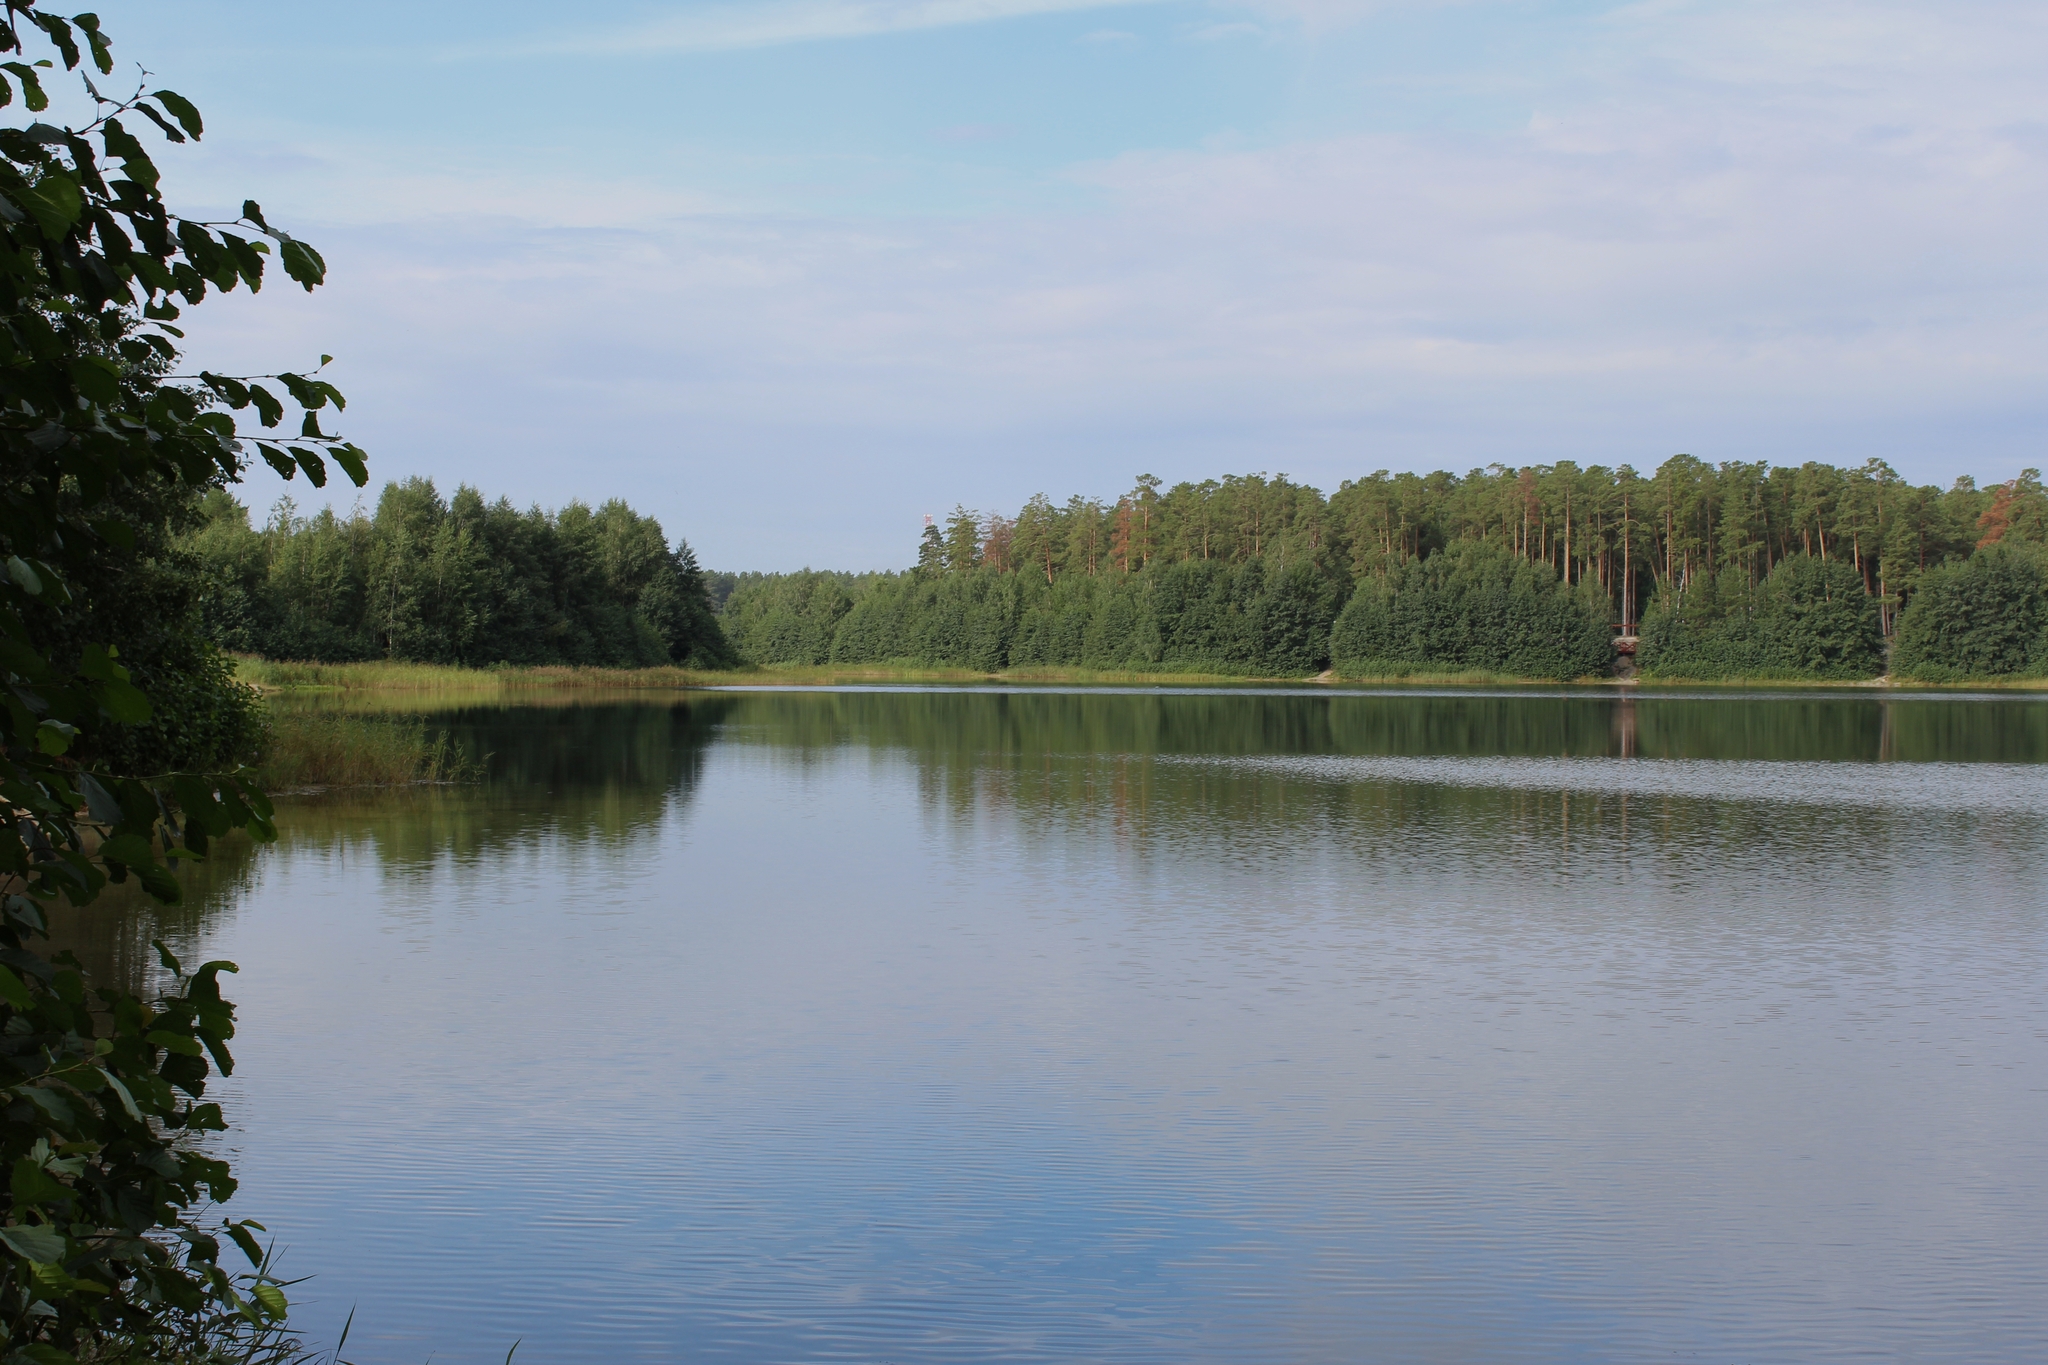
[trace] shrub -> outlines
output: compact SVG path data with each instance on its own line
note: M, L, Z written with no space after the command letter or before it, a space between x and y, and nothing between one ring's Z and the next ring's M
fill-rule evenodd
M1779 563L1753 590L1732 571L1701 582L1676 599L1655 605L1642 624L1637 659L1644 676L1709 680L1744 677L1761 678L1860 680L1879 676L1885 669L1885 647L1878 605L1852 564L1797 554Z
M1355 676L1397 676L1428 672L1486 671L1532 677L1568 679L1607 672L1614 657L1606 611L1561 582L1549 565L1532 563L1486 542L1466 541L1363 580L1335 622L1329 648L1337 672Z
M1900 617L1893 652L1893 674L1925 681L1956 681L1974 677L2010 677L2048 674L2048 578L2037 558L2022 549L1994 543L1962 562L1943 565L1928 572Z

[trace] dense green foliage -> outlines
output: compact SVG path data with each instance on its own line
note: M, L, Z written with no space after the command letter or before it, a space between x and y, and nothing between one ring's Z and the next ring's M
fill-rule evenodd
M1281 676L1313 673L1326 665L1328 632L1349 582L1309 562L1286 564L1255 559L1234 565L1215 560L1161 564L1127 574L1059 576L1050 582L1031 574L1006 574L986 565L967 572L839 575L809 571L742 584L728 600L723 620L741 656L762 663L896 663L986 670L1040 666Z
M223 647L273 658L330 661L380 659L459 664L567 664L637 667L674 663L705 667L729 662L729 652L705 594L702 575L686 543L671 549L659 524L615 500L594 509L575 502L553 513L515 510L504 498L492 504L466 485L445 502L430 480L413 478L385 486L373 515L300 517L287 499L262 530L252 529L246 510L222 492L207 500L204 522L179 542L203 567L202 613L211 637Z
M1649 473L1566 462L1518 468L1497 465L1465 474L1375 474L1345 482L1329 497L1280 476L1250 475L1166 487L1148 474L1115 500L1073 497L1058 506L1041 494L1012 516L956 509L943 526L928 526L916 552L923 571L962 573L979 567L1042 576L1125 574L1163 562L1272 560L1325 562L1359 579L1462 541L1480 541L1550 568L1573 587L1593 579L1614 604L1617 620L1635 621L1660 593L1680 593L1732 567L1753 587L1779 563L1800 554L1849 563L1887 612L1927 571L1984 543L2048 541L2048 496L2033 469L1994 489L1980 490L1966 477L1947 490L1909 485L1880 460L1847 469L1810 461L1796 468L1736 462L1714 465L1680 454Z
M1571 464L1421 475L1375 473L1330 495L1264 474L1166 487L1149 475L1116 500L1034 497L1015 517L956 509L943 525L925 526L912 570L893 574L713 574L707 584L737 654L757 664L896 663L995 670L1046 665L1289 676L1333 665L1342 673L1382 676L1474 671L1565 678L1606 673L1613 659L1609 625L1641 626L1645 672L1670 677L1869 678L1885 671L1886 635L1921 583L1984 545L2039 544L2048 537L2048 499L2034 470L1987 492L1965 478L1948 490L1908 486L1879 461L1854 469L1706 463L1678 455L1650 475Z
M1692 591L1657 601L1643 623L1637 661L1644 675L1699 679L1760 678L1858 680L1885 673L1885 643L1878 604L1850 564L1800 554L1782 561L1759 583L1751 586L1737 571L1724 570L1710 578L1703 577Z
M244 1361L290 1353L282 1286L264 1270L255 1225L214 1215L236 1184L207 1135L223 1127L220 1106L203 1098L212 1072L229 1070L235 1010L219 993L223 962L187 971L164 950L165 992L155 1000L83 977L71 955L39 952L52 923L114 881L136 880L161 900L179 898L174 862L204 857L213 841L237 828L272 837L268 806L246 771L220 772L249 738L247 700L190 630L191 581L167 539L201 493L240 476L244 441L281 473L324 483L330 459L362 483L363 453L319 429L342 395L313 375L174 378L180 312L215 291L260 287L270 257L309 291L325 277L318 253L268 224L252 201L234 224L202 223L171 214L138 131L181 142L201 136L199 112L170 90L109 99L85 81L92 118L76 129L36 120L0 128L0 661L6 714L0 770L0 1152L11 1194L0 1225L0 1362ZM93 14L65 20L11 0L0 23L0 48L16 54L0 76L0 104L40 114L51 106L42 73L91 65L103 78L115 70L109 43ZM286 411L272 384L302 410L297 437L273 437ZM224 1236L258 1267L236 1276L220 1263ZM258 431L238 430L233 412L254 410Z
M31 622L32 638L44 654L78 651L93 641L115 642L135 685L152 698L153 710L147 722L114 727L81 741L74 754L128 773L231 769L254 758L264 738L253 691L234 682L231 664L208 639L199 612L203 576L198 561L177 544L178 533L196 523L199 497L189 486L154 479L139 482L108 502L131 530L133 550L80 563L68 581L74 599L67 611L40 614Z
M1965 561L1944 565L1926 576L1900 620L1893 652L1893 669L1898 676L1929 681L1952 681L1975 677L2048 676L2048 577L2039 548L1998 544L1982 550Z
M1464 541L1423 559L1398 564L1383 574L1367 576L1337 620L1330 647L1340 674L1374 676L1472 670L1566 680L1605 671L1614 657L1605 598L1568 588L1548 565L1515 557L1502 548L1479 541Z

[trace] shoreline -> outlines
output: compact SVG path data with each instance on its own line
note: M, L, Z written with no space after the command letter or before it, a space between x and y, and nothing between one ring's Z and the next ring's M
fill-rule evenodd
M1621 694L1667 688L1869 690L1888 692L2048 691L2048 678L2004 678L1935 683L1890 679L1826 679L1758 677L1703 679L1678 677L1553 679L1474 671L1387 675L1340 675L1333 672L1289 677L1057 667L1027 667L992 673L973 669L867 665L747 666L721 671L671 666L641 669L556 666L479 668L381 661L334 664L263 660L236 656L236 678L266 696L344 696L351 693L462 694L480 699L501 695L862 685L973 684L1125 687L1473 687L1562 687L1611 689Z

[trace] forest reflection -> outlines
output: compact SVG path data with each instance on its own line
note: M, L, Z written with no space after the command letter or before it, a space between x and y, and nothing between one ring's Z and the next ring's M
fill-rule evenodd
M279 843L269 850L240 835L218 842L207 861L184 870L185 898L177 907L158 906L133 887L115 887L92 907L59 915L53 939L77 953L93 977L142 989L160 977L152 939L193 943L211 919L250 890L266 856L367 857L391 880L418 883L447 870L484 863L542 843L614 854L629 849L694 795L702 775L705 752L734 701L716 695L687 700L559 706L463 705L425 712L430 729L448 737L481 782L396 788L352 788L278 798Z
M1823 693L1723 694L1594 691L1310 692L1245 689L1140 691L964 688L951 690L760 691L730 694L738 704L726 727L731 736L803 752L849 744L907 749L927 758L1101 754L1625 757L1834 762L2048 762L2048 698L2018 695L1976 697Z
M1283 898L1306 878L1373 888L1374 899L1515 904L1537 893L1594 903L1620 888L1697 903L1796 899L1802 887L1887 897L1883 882L1908 866L1931 895L1948 874L1926 865L1928 842L1954 851L1994 903L2025 903L2048 832L2048 701L2021 697L1959 700L1827 695L1623 697L1566 693L1349 694L960 692L752 694L726 718L728 740L769 747L777 761L819 767L857 751L908 756L921 807L956 832L1007 823L1030 850L1024 864L1054 866L1105 842L1136 878L1179 865L1234 866L1248 874L1247 899Z
M741 691L516 705L475 702L417 709L485 779L468 785L342 790L281 800L277 850L224 840L208 863L187 870L185 904L160 908L126 887L89 910L60 916L59 946L74 949L94 975L140 987L155 977L153 938L189 943L255 884L266 856L372 858L382 878L417 888L492 860L531 855L551 863L626 855L698 796L715 745L822 772L856 753L907 766L905 791L944 823L1013 822L1024 841L1048 848L1107 838L1135 856L1225 857L1283 878L1338 860L1354 875L1399 881L1428 870L1440 887L1493 867L1557 879L1695 875L1862 879L1883 874L1908 828L1972 850L1981 878L2030 886L2039 820L1980 822L1971 795L2024 808L2048 771L2015 778L2016 765L2048 765L2048 699L1820 693L1693 695L1566 691L960 690ZM1633 790L1610 762L1625 759L1685 760L1656 791ZM1812 791L1766 800L1761 776L1813 764ZM1983 764L1973 770L1914 770L1913 764ZM1449 760L1425 771L1403 760ZM762 831L764 857L778 836Z

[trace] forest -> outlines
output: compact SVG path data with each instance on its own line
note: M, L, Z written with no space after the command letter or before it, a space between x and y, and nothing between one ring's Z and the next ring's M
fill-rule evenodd
M197 610L207 636L224 649L272 658L334 662L377 659L471 665L503 663L636 667L674 663L713 668L733 661L710 607L701 572L686 541L670 546L660 524L614 499L595 509L573 502L558 511L517 510L504 498L488 504L474 488L462 487L445 500L428 478L387 483L372 513L300 515L289 498L279 502L262 528L252 527L247 510L219 489L206 495L176 547L192 560L199 578Z
M225 493L212 493L176 546L197 564L205 632L224 648L276 658L336 661L379 658L465 664L909 665L994 671L1049 668L1270 677L1472 675L1565 678L1608 675L1618 634L1634 639L1641 677L1863 680L1885 674L1935 681L2048 673L2048 496L2036 470L1987 488L1912 486L1874 459L1860 466L1716 464L1678 455L1650 473L1566 464L1423 474L1377 472L1325 494L1282 476L1257 474L1169 486L1147 474L1118 498L1033 498L1014 514L960 508L924 526L909 569L877 572L705 573L686 545L622 502L522 510L463 486L449 499L420 477L387 485L371 513L302 515L281 501L260 528Z
M1651 473L1564 464L1419 475L1378 472L1324 494L1281 476L1250 475L1168 486L1148 475L1116 499L1035 497L1013 515L960 508L924 528L914 568L900 572L709 576L727 638L741 658L759 664L901 662L989 669L1039 666L1294 677L1328 667L1345 677L1486 673L1563 679L1608 673L1617 632L1640 638L1636 658L1643 677L1865 679L1891 672L1932 681L2048 672L2048 614L2042 607L2048 496L2035 469L1985 490L1966 477L1947 488L1909 485L1879 460L1852 467L1706 462L1678 455Z

